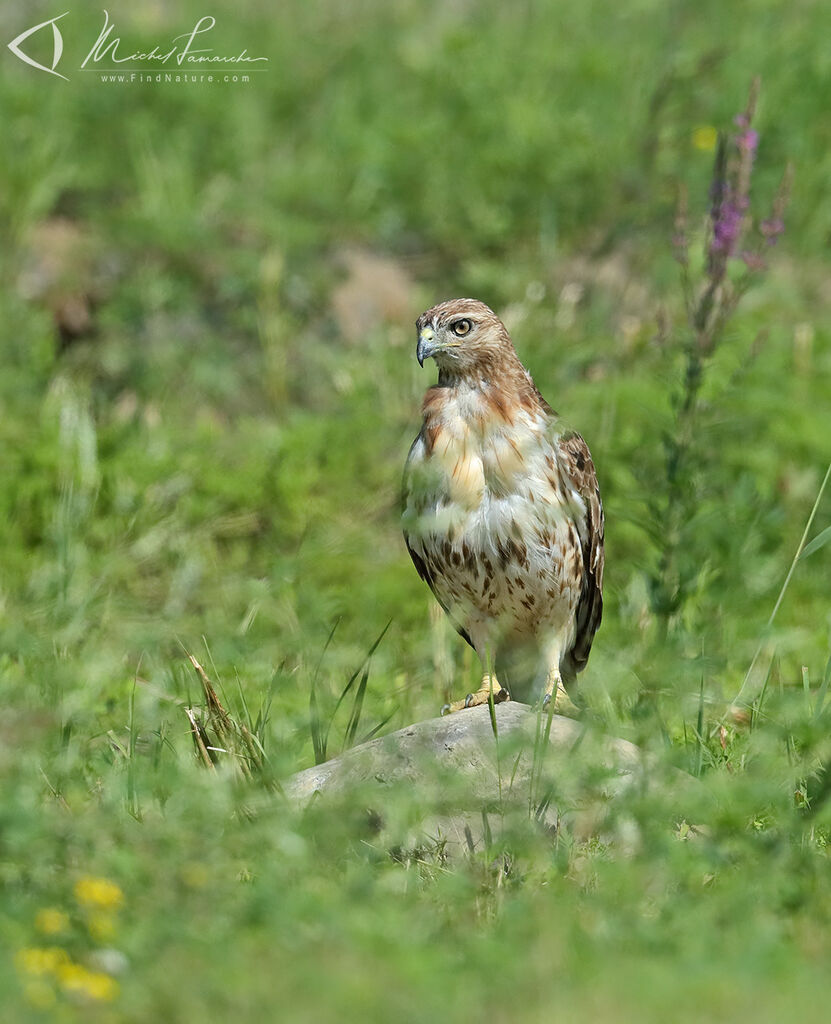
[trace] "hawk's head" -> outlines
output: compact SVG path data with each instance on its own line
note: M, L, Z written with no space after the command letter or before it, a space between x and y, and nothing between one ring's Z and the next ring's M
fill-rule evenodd
M504 360L516 357L511 339L503 323L489 307L476 299L460 298L441 303L424 312L416 322L418 334L417 359L422 366L426 358L433 357L441 373L454 377L480 376L485 378Z

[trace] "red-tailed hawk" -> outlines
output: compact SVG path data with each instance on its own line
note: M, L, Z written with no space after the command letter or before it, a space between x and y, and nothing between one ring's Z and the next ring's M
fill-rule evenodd
M406 460L403 489L403 528L408 549L417 570L462 635L478 653L485 673L480 690L449 706L450 711L487 702L492 687L496 701L509 699L507 685L515 695L540 683L544 706L561 707L569 702L563 687L585 666L602 611L604 518L593 461L583 437L563 427L520 361L505 326L489 307L473 299L454 299L435 306L418 317L417 359L434 358L439 370L438 384L428 389L423 402L423 423Z

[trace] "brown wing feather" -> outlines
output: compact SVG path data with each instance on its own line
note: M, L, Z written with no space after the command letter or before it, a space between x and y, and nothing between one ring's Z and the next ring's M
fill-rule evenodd
M561 467L575 489L584 500L586 509L585 531L581 533L583 557L583 574L581 594L576 612L576 628L574 644L562 660L562 670L567 679L572 678L586 666L594 636L600 624L602 615L602 587L605 558L604 545L604 516L595 469L587 444L579 433L569 432L557 438Z
M473 648L473 644L469 635L466 630L455 621L452 616L449 609L439 597L436 591L432 575L421 557L414 551L409 542L409 539L405 532L405 544L415 567L421 579L427 583L437 601L447 615L454 627L462 638Z

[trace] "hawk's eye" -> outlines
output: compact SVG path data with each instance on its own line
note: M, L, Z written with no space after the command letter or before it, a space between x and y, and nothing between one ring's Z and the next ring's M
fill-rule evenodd
M451 329L454 334L459 337L462 337L468 334L472 328L472 322L468 319L461 319L456 321L451 325Z

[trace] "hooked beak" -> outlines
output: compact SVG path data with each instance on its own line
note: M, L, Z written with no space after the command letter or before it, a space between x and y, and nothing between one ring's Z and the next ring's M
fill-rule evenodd
M423 366L425 359L431 357L435 352L437 348L435 344L435 336L433 328L426 326L419 332L416 356L420 366Z

